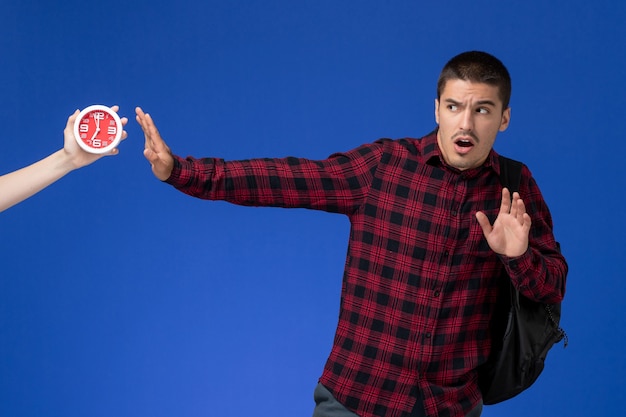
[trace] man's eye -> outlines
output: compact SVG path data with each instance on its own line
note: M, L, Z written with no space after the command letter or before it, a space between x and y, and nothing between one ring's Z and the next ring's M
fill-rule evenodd
M489 110L486 108L478 108L477 111L478 113L483 114L489 114Z
M459 106L450 104L449 106L448 104L448 109L452 111L455 111L459 108L457 107Z

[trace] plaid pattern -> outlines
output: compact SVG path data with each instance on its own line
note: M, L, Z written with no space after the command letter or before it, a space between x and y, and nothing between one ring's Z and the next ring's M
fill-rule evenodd
M383 416L410 416L420 390L427 415L456 417L465 415L480 402L476 368L486 360L491 345L488 327L497 294L496 280L505 268L520 291L528 297L549 302L561 301L564 293L567 264L556 248L550 213L530 172L524 167L520 191L533 222L530 237L530 247L526 254L514 259L498 256L489 248L474 214L478 210L485 212L493 223L499 209L501 193L497 152L492 151L483 167L460 172L443 164L434 132L420 139L383 139L319 161L292 158L228 161L212 158L196 159L175 157L175 167L168 182L184 193L204 199L223 200L242 205L314 209L346 214L352 223L343 281L339 320L332 350L320 380L342 404L362 417Z

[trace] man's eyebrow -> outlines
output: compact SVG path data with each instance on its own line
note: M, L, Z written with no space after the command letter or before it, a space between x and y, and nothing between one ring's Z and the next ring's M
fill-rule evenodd
M496 105L494 101L490 100L480 100L475 103L477 105L489 105L495 107L496 107ZM452 98L446 98L444 101L451 104L459 105L462 103Z

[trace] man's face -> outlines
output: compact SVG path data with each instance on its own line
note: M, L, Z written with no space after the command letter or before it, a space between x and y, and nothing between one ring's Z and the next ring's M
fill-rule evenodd
M437 138L439 147L444 159L447 164L460 170L465 170L478 167L483 164L494 144L498 132L503 131L508 127L510 116L510 108L502 109L503 104L498 95L498 88L484 83L477 83L456 79L447 82L441 94L440 98L435 101L435 115L439 128Z

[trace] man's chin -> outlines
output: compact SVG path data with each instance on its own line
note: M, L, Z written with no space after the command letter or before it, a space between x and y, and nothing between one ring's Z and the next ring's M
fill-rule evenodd
M470 158L467 154L455 154L451 161L447 162L450 166L461 171L470 169L475 168L481 165L481 164L477 162L474 158Z

